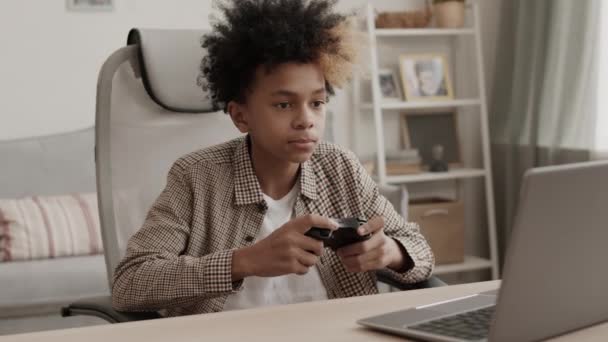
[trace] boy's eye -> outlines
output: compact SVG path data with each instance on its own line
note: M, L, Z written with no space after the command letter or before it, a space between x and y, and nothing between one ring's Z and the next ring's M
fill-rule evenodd
M288 102L280 102L282 103L278 103L274 105L276 108L281 109L287 109L291 107L291 104Z
M313 107L315 108L319 108L323 106L326 103L323 101L314 101L313 103Z

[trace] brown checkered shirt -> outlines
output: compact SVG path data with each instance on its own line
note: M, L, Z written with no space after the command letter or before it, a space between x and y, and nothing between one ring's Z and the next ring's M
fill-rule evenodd
M227 297L242 288L243 281L232 282L231 269L233 250L253 244L260 229L267 208L249 156L247 138L241 137L216 146L203 149L185 156L176 161L169 172L166 186L150 210L142 227L129 241L126 255L117 267L113 281L112 296L114 308L124 311L161 311L162 315L171 316L222 311ZM301 190L295 205L295 216L313 213L333 218L350 217L370 218L381 215L385 220L385 234L399 242L413 260L413 267L401 273L387 269L383 271L396 280L406 283L418 282L430 277L434 264L434 256L416 224L405 222L386 199L379 194L377 186L352 153L330 143L320 143L310 159L302 164L299 173ZM378 293L375 272L351 273L347 272L334 252L327 248L316 265L329 298L336 298Z

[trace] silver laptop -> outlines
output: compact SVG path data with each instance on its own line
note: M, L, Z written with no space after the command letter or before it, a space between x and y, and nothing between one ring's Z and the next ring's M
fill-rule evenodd
M590 162L561 166L532 169L525 174L520 196L520 204L508 248L500 291L487 292L448 301L367 318L357 321L361 325L382 331L428 341L534 341L550 337L608 320L608 162Z

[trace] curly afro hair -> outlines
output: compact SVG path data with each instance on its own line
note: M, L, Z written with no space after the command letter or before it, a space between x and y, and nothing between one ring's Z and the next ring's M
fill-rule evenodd
M333 87L341 87L350 77L357 58L355 30L349 17L332 12L337 0L225 0L217 2L217 6L224 18L214 23L212 32L201 39L202 47L208 50L201 64L201 76L199 85L209 91L212 102L215 108L227 111L227 104L233 100L243 103L246 98L246 94L254 79L256 69L260 66L264 66L268 72L274 67L286 62L317 63L324 73L328 93L333 94Z

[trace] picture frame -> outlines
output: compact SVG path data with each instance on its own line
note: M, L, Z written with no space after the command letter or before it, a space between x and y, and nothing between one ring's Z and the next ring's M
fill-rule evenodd
M404 86L404 93L406 101L438 101L442 100L453 99L453 90L450 78L449 67L445 56L437 53L430 53L426 54L402 54L399 58L399 63L402 81Z
M383 68L379 69L378 76L378 80L381 94L383 101L402 101L402 92L399 79L396 72L393 69Z
M459 133L458 116L457 111L453 109L436 111L414 111L401 113L400 118L402 147L408 149L418 149L424 167L427 168L433 160L432 150L435 145L439 145L443 146L443 156L442 160L446 162L450 168L463 168L461 144Z
M85 12L109 12L114 10L114 0L66 0L66 7L68 11Z

